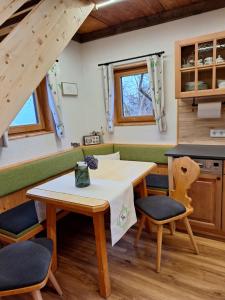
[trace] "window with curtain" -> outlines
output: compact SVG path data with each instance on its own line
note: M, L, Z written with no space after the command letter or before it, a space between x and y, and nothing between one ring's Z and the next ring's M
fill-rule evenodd
M114 70L115 91L115 125L131 125L135 124L139 125L144 124L155 123L154 113L153 109L152 100L149 92L150 90L150 82L147 64L143 64L139 65L135 64L129 66L125 68L118 68Z
M46 86L46 79L44 79L38 87L27 100L24 105L10 125L9 130L9 134L12 136L30 133L38 133L46 131L51 131L53 130L51 117L51 113L49 107L48 100L48 96Z

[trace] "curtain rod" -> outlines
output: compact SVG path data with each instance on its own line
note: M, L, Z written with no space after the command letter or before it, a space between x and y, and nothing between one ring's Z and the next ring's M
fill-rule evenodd
M145 55L135 57L124 59L119 60L115 61L113 61L105 63L98 64L98 66L108 65L110 64L117 63L130 60L142 58L149 56L157 55L160 56L166 52L164 51L160 51L162 52L157 52Z

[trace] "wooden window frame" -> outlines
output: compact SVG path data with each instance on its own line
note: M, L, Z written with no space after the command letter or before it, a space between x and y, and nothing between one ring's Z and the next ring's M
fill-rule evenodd
M115 92L115 109L114 124L117 126L141 125L145 125L154 124L156 123L154 116L144 116L128 117L124 117L123 114L122 100L121 83L121 77L126 76L145 73L148 72L146 64L136 64L134 65L127 65L129 66L119 68L114 70Z
M48 102L48 95L46 85L46 79L45 77L35 91L35 100L36 110L38 118L38 124L11 126L9 128L9 133L10 137L14 137L26 135L30 133L33 135L42 133L47 132L53 132L53 124L52 120L51 113Z

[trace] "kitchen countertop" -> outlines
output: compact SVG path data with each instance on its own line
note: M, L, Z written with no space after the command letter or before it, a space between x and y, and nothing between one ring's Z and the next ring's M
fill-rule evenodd
M165 153L166 156L178 157L183 156L188 156L193 158L210 159L220 159L225 160L225 145L202 145L182 144L178 144L178 145L173 148L172 148Z

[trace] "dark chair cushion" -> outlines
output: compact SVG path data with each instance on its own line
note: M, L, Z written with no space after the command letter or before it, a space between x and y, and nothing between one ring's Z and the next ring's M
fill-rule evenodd
M0 252L0 290L3 291L22 288L31 286L42 282L46 278L51 261L53 245L51 240L44 238L32 240L12 244L1 249Z
M14 234L18 234L23 231L30 227L31 227L38 223L38 220L34 201L29 201L10 210L4 213L0 214L0 230L2 230L10 232Z
M143 211L145 214L156 220L160 221L168 219L174 217L183 213L187 210L186 209L184 205L166 196L151 196L149 197L141 198L137 200L136 201L135 203L136 207Z
M163 189L167 189L169 188L168 177L167 175L151 174L146 177L146 183L148 188L154 188Z

